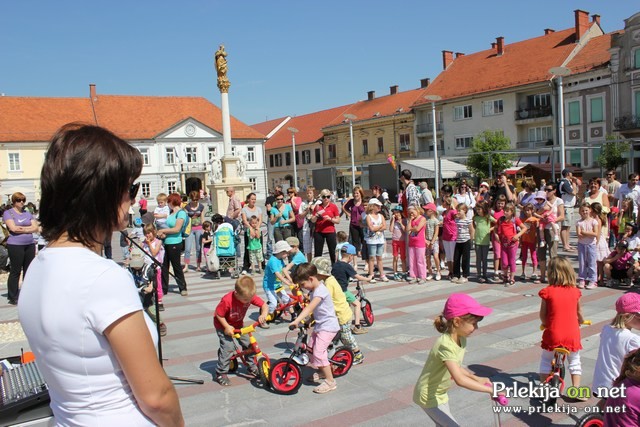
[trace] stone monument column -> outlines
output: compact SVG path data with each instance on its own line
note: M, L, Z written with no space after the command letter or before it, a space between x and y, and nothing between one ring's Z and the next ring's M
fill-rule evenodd
M221 94L222 131L223 135L223 146L224 152L221 159L215 158L212 162L212 183L208 186L211 197L213 211L225 216L228 205L228 197L225 190L229 187L234 187L236 197L243 201L251 191L251 185L244 175L244 170L242 166L246 164L246 159L232 155L232 135L231 130L228 92L230 85L227 75L228 67L224 45L220 45L214 56L217 79L217 85Z

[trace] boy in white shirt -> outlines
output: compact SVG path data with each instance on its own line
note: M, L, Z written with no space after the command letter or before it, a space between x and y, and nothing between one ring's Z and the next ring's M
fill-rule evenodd
M168 217L170 213L170 209L167 203L167 198L168 196L164 193L159 193L157 197L157 206L154 210L154 216L156 225L156 229L160 230L168 228L166 222Z

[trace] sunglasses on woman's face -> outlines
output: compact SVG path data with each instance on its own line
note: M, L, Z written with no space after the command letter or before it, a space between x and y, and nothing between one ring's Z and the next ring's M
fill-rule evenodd
M140 183L138 181L137 183L133 183L130 187L129 192L129 196L131 200L135 199L138 193L140 187Z
M544 192L551 192L556 190L552 188L548 188L544 190L546 191Z
M15 202L18 203L22 202L26 202L26 199L24 198L19 198L15 199Z
M285 200L282 198L277 198L276 201L277 201L281 202Z
M332 196L326 195L321 196L322 199L328 199Z

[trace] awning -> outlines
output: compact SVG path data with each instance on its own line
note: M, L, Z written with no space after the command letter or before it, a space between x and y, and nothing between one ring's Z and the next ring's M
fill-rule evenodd
M400 166L401 170L407 169L411 171L412 175L412 179L420 179L435 178L434 165L434 159L417 159L401 161ZM445 159L440 159L440 166L441 170L440 174L442 179L455 179L458 172L468 172L467 166Z

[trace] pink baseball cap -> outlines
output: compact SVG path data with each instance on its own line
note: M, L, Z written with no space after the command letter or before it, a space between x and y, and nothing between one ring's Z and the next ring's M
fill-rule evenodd
M434 213L437 209L435 204L433 203L429 203L425 205L424 204L423 208L425 211L430 210L434 211Z
M467 294L457 293L459 294L451 294L445 303L445 307L442 315L448 320L470 314L483 317L488 315L492 312L492 308L486 307L479 304L474 298Z
M615 305L617 313L640 313L640 294L634 293L627 293L618 298Z

